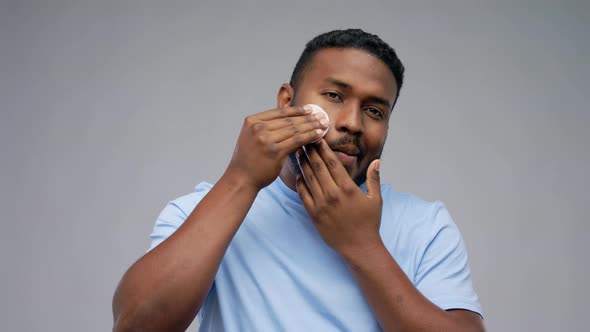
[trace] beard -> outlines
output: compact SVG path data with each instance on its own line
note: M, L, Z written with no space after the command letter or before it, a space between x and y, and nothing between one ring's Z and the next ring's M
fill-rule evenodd
M332 144L328 143L329 147L335 146L347 144L347 143L355 145L359 151L359 155L357 157L357 166L360 166L365 156L365 151L362 147L357 137L347 137L345 136L337 141L336 144ZM370 164L373 160L381 158L382 150L372 159L368 162L366 166L360 169L360 173L353 177L351 173L352 171L347 170L347 172L351 177L357 186L359 186L366 182L366 175L368 168ZM289 154L287 162L288 167L292 174L296 176L303 174L299 166L295 152ZM289 102L289 106L293 106L297 105L296 100L296 88L294 94L290 103Z
M359 186L366 182L366 175L368 168L370 164L373 160L381 158L382 151L380 151L377 156L368 162L366 166L360 169L360 173L353 177L350 173L352 171L346 170L351 177L357 186ZM303 174L299 166L295 152L289 154L287 162L288 167L292 174L296 176ZM359 157L363 157L358 159L357 164L359 167L364 158L364 153L359 154Z

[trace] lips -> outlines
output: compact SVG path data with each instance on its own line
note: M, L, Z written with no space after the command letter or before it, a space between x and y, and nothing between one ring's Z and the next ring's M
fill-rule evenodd
M356 156L352 156L339 151L335 151L335 154L338 158L345 168L352 169L352 167L356 164L357 158Z
M358 155L360 151L359 150L356 146L352 145L347 145L343 146L337 146L332 148L333 151L336 152L341 152L348 155L352 156L356 156Z
M340 146L332 148L332 149L336 155L342 163L345 168L352 169L356 163L358 158L359 152L358 148L354 146Z

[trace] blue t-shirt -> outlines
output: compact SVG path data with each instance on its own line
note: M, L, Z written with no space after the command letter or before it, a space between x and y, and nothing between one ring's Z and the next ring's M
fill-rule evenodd
M381 331L375 316L342 258L323 241L308 215L297 193L286 186L278 177L272 184L260 191L246 217L229 246L223 258L211 289L198 315L201 331ZM390 185L382 185L383 207L380 234L389 252L420 292L432 302L443 309L465 309L482 314L478 298L473 289L465 246L460 233L442 202L427 202L411 194L395 192ZM151 236L153 248L170 236L184 221L213 185L201 182L191 194L178 198L167 205L158 218ZM360 187L366 192L365 185Z

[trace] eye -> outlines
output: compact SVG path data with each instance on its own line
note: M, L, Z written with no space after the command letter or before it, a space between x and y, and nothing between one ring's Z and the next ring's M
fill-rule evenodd
M336 101L340 101L342 100L339 94L334 92L325 92L324 95L328 97L330 99Z
M365 109L373 116L379 118L377 119L382 119L384 118L384 114L378 109L373 107L369 107Z

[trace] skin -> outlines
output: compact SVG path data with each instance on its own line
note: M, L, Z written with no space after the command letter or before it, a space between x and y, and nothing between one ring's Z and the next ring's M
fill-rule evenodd
M385 64L375 57L363 51L351 49L324 49L316 53L296 91L288 84L282 84L277 97L277 108L249 116L245 120L230 163L223 175L175 233L132 265L120 282L113 299L114 331L185 331L202 305L226 250L260 190L271 183L279 176L291 189L297 190L322 239L344 259L382 327L386 331L484 331L481 319L477 314L464 310L443 311L421 295L385 248L378 233L380 223L382 202L378 172L379 160L387 135L388 121L397 90L395 79ZM319 104L330 116L329 133L317 144L309 144L320 138L326 126L308 110L290 105L304 105L310 103ZM364 194L357 185L366 179L368 193ZM332 150L358 154L356 159Z

